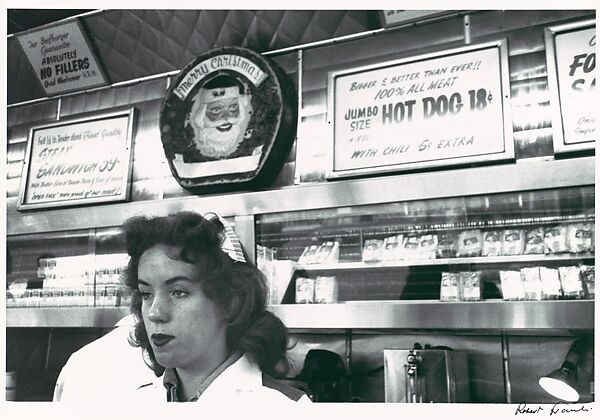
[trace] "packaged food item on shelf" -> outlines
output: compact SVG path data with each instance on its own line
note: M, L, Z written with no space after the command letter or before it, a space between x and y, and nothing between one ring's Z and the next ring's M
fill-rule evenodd
M402 249L402 235L395 235L385 238L383 241L383 245L381 253L381 260L386 261L390 261L397 260L401 259Z
M568 252L568 239L567 227L564 225L558 225L556 226L552 226L545 229L544 237L545 251L546 254L561 253Z
M436 253L438 258L451 258L456 257L458 249L458 233L454 231L447 231L438 234L438 244Z
M558 299L562 297L562 289L558 269L553 269L544 267L540 267L540 276L542 284L542 300L554 300Z
M267 278L268 282L268 303L273 305L282 303L284 296L294 272L296 263L291 260L275 260L270 262L269 269L270 276Z
M458 234L458 240L457 257L469 257L480 256L482 251L483 243L483 239L481 231L482 230L476 229L473 230L463 231Z
M301 304L304 303L314 303L315 285L315 280L310 278L298 277L295 282L295 303Z
M403 236L402 257L402 259L411 260L416 260L420 258L419 253L419 235L416 233L410 233Z
M474 272L459 272L459 295L461 301L477 301L481 300L481 272L476 271Z
M447 302L455 302L459 300L459 273L455 273L443 272L441 276L440 295L440 301Z
M586 299L595 299L595 266L585 265L581 265L580 268L581 276L583 283L585 294Z
M315 285L314 300L315 303L338 303L338 284L337 280L335 276L318 276L315 281Z
M580 299L584 297L584 292L580 269L576 266L564 266L559 268L559 275L563 292L564 297L574 299Z
M525 296L525 300L542 300L542 284L540 276L540 272L539 267L525 267L520 270L522 279Z
M437 234L424 234L419 237L419 246L418 251L419 255L419 259L436 259L436 254L438 243L438 239Z
M364 245L362 252L362 260L365 262L373 262L380 261L382 257L382 253L384 241L379 239L366 239Z
M537 227L537 228L526 230L525 235L525 241L524 254L544 254L545 250L544 237L544 231L543 227Z
M567 232L569 252L574 253L580 253L593 252L594 250L593 238L594 234L594 225L590 223L577 223L568 225Z
M499 271L500 277L503 300L525 300L525 293L520 271Z
M502 238L502 255L509 256L519 255L523 254L524 250L525 242L525 233L523 229L507 229L503 231Z
M326 263L335 263L339 262L339 242L335 241L328 241L321 244L315 255L315 263L321 264Z
M488 231L484 231L483 234L482 256L498 256L502 255L502 232L499 230L490 230Z
M310 245L304 248L304 250L298 261L299 264L311 264L315 262L316 258L316 254L319 248L319 245Z

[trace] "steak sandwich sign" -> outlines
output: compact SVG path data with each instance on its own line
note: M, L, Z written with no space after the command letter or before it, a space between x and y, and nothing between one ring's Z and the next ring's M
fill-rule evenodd
M131 170L131 143L135 110L131 109L89 118L63 121L31 128L21 182L19 210L77 205L110 201L122 201L128 199Z
M353 69L329 73L328 115L333 141L330 177L339 177L351 175L509 159L514 157L511 120L510 116L507 50L505 41L497 41Z

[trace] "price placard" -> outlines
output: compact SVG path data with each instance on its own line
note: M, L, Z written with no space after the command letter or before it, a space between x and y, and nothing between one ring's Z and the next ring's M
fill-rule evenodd
M126 200L128 196L131 171L131 143L133 127L134 108L124 111L101 115L91 118L64 121L31 128L20 188L19 210L48 207L69 206L101 202Z
M572 23L550 27L545 29L546 52L548 72L548 81L551 97L553 112L553 118L552 122L554 149L556 153L567 152L594 148L597 135L597 105L595 99L596 74L595 70L596 56L595 50L596 46L595 25L594 19Z
M330 177L340 177L364 173L371 173L509 159L514 158L509 100L507 51L505 40L482 44L388 62L366 67L329 73L328 118L332 131L333 142Z

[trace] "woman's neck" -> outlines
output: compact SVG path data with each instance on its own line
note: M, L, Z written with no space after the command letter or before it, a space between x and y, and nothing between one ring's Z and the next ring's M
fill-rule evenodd
M224 349L225 351L221 352L217 352L204 363L188 367L180 367L176 368L178 378L180 382L178 388L179 396L182 401L187 401L192 397L193 397L210 375L224 363L230 355L232 353Z

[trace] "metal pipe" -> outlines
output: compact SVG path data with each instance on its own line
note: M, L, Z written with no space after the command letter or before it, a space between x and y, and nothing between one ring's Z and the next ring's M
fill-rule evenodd
M52 343L52 339L53 333L52 335L53 330L54 329L50 328L48 334L47 348L46 351L44 366L44 370L48 370L49 364L50 355Z
M347 387L347 394L349 399L352 400L352 379L351 381L352 373L352 329L346 329L345 336L345 352Z
M509 347L508 336L504 330L501 333L502 361L503 363L504 392L505 390L505 403L512 403L511 386L510 378L509 353Z
M297 93L297 114L296 141L296 156L298 152L298 139L301 127L303 104L303 50L298 50L297 55L297 80L298 84ZM298 172L298 167L296 163L294 170L295 171L294 178L294 184L300 184L300 175Z
M470 19L470 15L466 14L463 19L464 26L464 30L465 44L467 44L467 45L471 43L471 38Z

